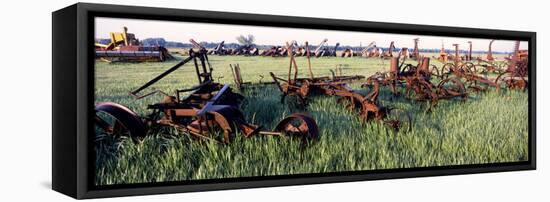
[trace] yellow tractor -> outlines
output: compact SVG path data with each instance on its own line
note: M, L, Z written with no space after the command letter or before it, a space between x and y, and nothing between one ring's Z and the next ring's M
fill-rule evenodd
M110 32L110 43L107 44L95 43L95 53L96 59L107 61L128 61L135 62L158 61L162 62L168 59L172 58L167 49L161 46L145 46L141 45L138 39L136 39L134 34L127 32L127 28L123 26L123 32Z

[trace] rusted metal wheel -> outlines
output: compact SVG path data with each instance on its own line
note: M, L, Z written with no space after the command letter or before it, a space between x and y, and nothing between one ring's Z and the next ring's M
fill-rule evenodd
M497 65L498 69L497 67L497 73L500 73L505 71L509 64L507 63L509 62L498 62Z
M459 69L462 73L477 73L477 70L476 65L471 62L466 62L462 64Z
M467 73L476 74L483 74L487 72L487 69L482 65L477 64L477 65L471 62L467 62L463 64L463 69L465 69Z
M438 66L432 65L431 66L430 71L431 75L435 77L440 78L442 77L442 75L440 71L437 67Z
M103 103L99 103L95 108L96 113L95 120L96 126L104 130L107 134L114 135L130 136L135 140L145 137L147 130L147 126L137 114L126 107L122 105L116 103L110 102L105 102Z
M401 74L405 74L410 72L414 72L416 71L416 67L411 64L406 64L405 67L401 68Z
M514 77L508 72L501 72L497 77L494 82L495 82L497 86L497 91L499 87L500 88L504 87L510 89L515 89L526 90L528 86L528 80L524 77Z
M438 84L437 89L437 94L442 97L460 97L465 100L466 98L467 100L467 93L463 82L456 78L448 78L443 80Z
M437 100L437 96L434 92L434 87L430 82L420 79L417 78L407 79L407 85L406 94L409 98L421 101Z
M392 109L389 114L386 115L386 119L384 121L385 124L392 129L396 131L403 131L408 132L412 130L412 117L409 112L406 111L402 109Z
M443 79L448 77L456 68L456 66L452 63L447 63L443 65L441 69L440 74L441 75L440 78Z
M295 113L290 115L285 118L275 127L275 131L282 132L287 135L300 137L304 142L313 141L317 141L320 136L318 127L314 119L306 114L300 113Z

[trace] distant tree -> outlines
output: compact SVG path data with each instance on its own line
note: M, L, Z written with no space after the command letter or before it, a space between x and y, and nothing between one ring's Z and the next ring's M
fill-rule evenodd
M254 35L248 34L248 36L241 35L237 37L236 38L236 39L241 45L246 46L252 46L254 45L255 37L253 36Z
M108 44L111 42L111 39L96 39L95 42L98 43L107 45Z
M180 42L167 41L166 40L165 47L176 48L182 48L186 47L185 44L184 44Z
M147 38L145 39L144 39L140 42L145 46L165 46L166 41L165 40L164 38Z

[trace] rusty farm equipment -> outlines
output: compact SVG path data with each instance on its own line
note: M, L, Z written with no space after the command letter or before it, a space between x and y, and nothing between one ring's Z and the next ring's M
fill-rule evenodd
M447 63L442 66L439 77L442 79L447 79L453 77L463 80L463 82L467 89L474 90L472 91L479 92L484 91L489 89L489 87L494 87L498 92L500 88L496 80L492 80L487 76L487 72L483 71L483 67L470 62L459 63L455 62L456 63Z
M361 52L361 56L364 57L380 57L380 50L377 46L376 48L376 43L377 42L373 41L367 45Z
M528 85L528 73L527 69L528 61L527 57L521 58L521 51L519 51L519 40L515 44L513 53L510 60L506 62L496 63L495 61L482 63L478 61L478 63L457 61L443 65L440 71L440 78L446 78L453 76L463 80L468 89L471 89L477 92L486 90L493 86L498 91L503 87L510 89L526 89ZM488 77L488 73L496 74L495 78Z
M307 115L300 113L291 114L285 118L271 131L262 131L261 127L247 122L243 114L238 107L244 96L233 92L229 85L214 82L212 78L213 69L208 60L207 51L193 40L190 40L199 51L189 50L189 56L183 60L130 93L136 100L155 94L164 94L164 100L147 106L151 113L144 117L138 115L125 106L114 103L100 103L96 105L96 126L109 134L126 135L136 139L146 136L151 129L162 127L171 127L188 134L195 139L208 140L226 144L230 143L232 136L238 132L246 137L257 135L288 136L297 136L305 142L313 141L319 139L319 129L314 119ZM166 76L188 63L193 63L197 75L198 85L187 89L177 89L173 95L157 90L140 96L140 92L154 84Z
M250 81L244 81L241 71L240 64L236 63L237 64L231 64L229 65L231 70L232 75L235 86L239 91L243 91L248 88L253 88L261 86L276 84L273 82L267 82L263 81L263 80L265 76L261 75L257 75L260 77L259 82L255 83L253 83Z
M236 85L237 89L241 90L245 87L243 86L251 83L249 82L244 82L241 74L240 65L238 64L230 64L230 66L231 70L235 85Z
M273 46L269 49L265 50L261 53L258 55L264 56L279 57L283 57L288 55L287 50L284 48L280 46Z
M401 58L402 57L406 59L406 58L410 58L410 54L409 51L407 47L403 47L398 53L398 54L397 58Z
M210 55L227 55L231 53L232 51L233 50L226 49L225 46L225 41L221 41L216 47L212 49L207 51L207 54Z
M529 80L528 79L528 50L519 50L520 41L516 41L514 45L514 51L510 61L508 67L505 72L500 75L496 80L503 82L507 88L514 89L527 89Z
M491 40L489 43L488 50L486 58L489 61L493 61L496 59L493 57L492 50L492 45L495 40Z
M444 44L442 41L442 45L440 50L439 55L437 59L444 63L446 63L448 59L448 55L445 49Z
M255 47L252 45L240 45L232 51L232 55L236 55L251 56L255 56L259 55L259 49Z
M347 48L339 55L342 57L352 57L356 55L352 49L351 48Z
M432 77L439 74L435 66L430 66L430 58L424 56L416 66L411 64L404 64L404 60L399 65L399 58L392 58L390 64L390 71L385 73L378 73L367 78L367 82L362 85L365 86L370 86L374 83L377 83L382 86L389 86L392 93L396 96L403 94L408 98L413 100L430 102L432 107L436 106L439 100L448 99L460 98L463 100L467 100L467 93L463 83L459 79L453 78L448 78L442 79L436 84L432 83ZM401 94L398 87L402 87L403 91Z
M413 59L417 60L421 58L419 52L418 44L419 40L419 38L414 38L416 39L413 39L414 44L414 48L412 54L410 56L411 59Z
M453 44L451 45L455 48L455 52L453 56L453 54L448 55L448 60L452 60L453 61L455 65L459 65L458 64L461 60L459 52L459 44Z
M470 61L473 60L472 55L472 41L468 41L469 47L468 53L465 58L466 61Z
M514 67L501 74L497 77L496 81L503 83L506 88L513 89L518 89L523 90L527 89L529 85L528 73L528 65L527 61L517 61L514 66Z
M110 44L105 44L95 43L95 58L106 61L126 61L135 62L158 61L164 61L173 58L169 53L167 49L161 46L145 46L141 45L139 41L134 34L127 32L127 28L123 26L123 32L110 32Z
M336 43L332 51L328 45L328 39L324 39L317 47L315 51L314 52L315 57L334 56L338 55L336 53L336 52L340 44L338 43Z
M341 67L337 67L336 71L340 73L336 74L334 72L332 78L327 76L319 76L315 77L311 68L309 53L309 48L306 41L306 50L308 62L309 77L298 78L298 67L294 57L290 56L290 62L288 74L286 79L276 76L273 72L269 72L281 93L281 102L284 103L287 96L297 97L303 106L307 105L310 97L316 95L325 95L339 97L338 101L344 104L347 110L358 112L361 119L365 122L373 120L382 122L393 129L406 128L410 130L412 126L412 121L410 115L401 110L390 107L381 106L378 101L378 83L374 83L371 90L366 96L359 93L350 88L347 82L364 79L366 77L360 75L352 76L342 76L341 71ZM293 48L292 43L287 43L287 48L292 51ZM390 113L396 119L389 119Z
M381 56L381 57L386 59L393 58L393 52L395 48L394 41L391 41L391 42L386 53L385 51Z
M244 81L241 71L240 64L236 63L237 64L230 64L230 68L232 73L233 81L235 85L235 86L239 91L243 91L248 88L251 87L255 87L274 84L273 82L265 82L261 80L265 79L263 75L258 75L260 78L258 83L253 83L250 81Z

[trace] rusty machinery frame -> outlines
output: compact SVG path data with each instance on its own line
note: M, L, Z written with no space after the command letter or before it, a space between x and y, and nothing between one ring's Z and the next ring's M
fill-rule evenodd
M463 62L456 59L454 63L448 63L444 64L439 72L441 78L447 78L450 76L454 76L458 78L464 79L469 89L471 89L478 92L487 90L490 86L496 88L497 92L502 88L526 90L529 82L527 69L528 65L527 59L521 59L519 55L520 53L519 47L520 41L515 41L512 57L507 61L499 63L495 63L495 61L483 63L483 65L479 60L477 64L467 61ZM492 79L487 75L490 73L496 74L496 78ZM458 50L455 50L455 55L458 55ZM494 41L493 39L490 43Z
M308 42L305 43L309 77L302 78L298 78L298 66L294 57L290 55L290 60L287 77L286 79L276 76L272 71L270 74L281 93L281 103L285 104L285 97L290 96L298 97L302 104L307 106L309 97L316 95L325 95L339 97L338 101L345 103L346 109L353 111L358 111L360 117L364 122L373 120L380 121L392 128L398 130L404 126L408 130L412 130L412 120L410 115L406 113L396 113L405 111L383 106L378 101L379 87L378 83L374 83L371 90L367 95L363 95L355 91L348 86L348 82L364 79L366 77L358 75L350 76L345 76L341 74L342 69L340 65L336 67L337 74L332 70L332 78L327 76L315 76L312 70L310 59L310 52ZM397 119L389 119L388 116L393 110L395 114L400 114L400 116L393 116ZM293 43L286 42L286 46L289 51L293 50Z
M390 86L394 95L398 95L397 86L404 86L406 96L414 100L431 102L431 107L436 106L439 100L446 99L460 98L465 101L468 97L468 89L477 92L486 91L491 87L495 88L497 92L503 87L511 89L526 89L528 85L527 66L527 61L519 58L519 40L514 45L514 53L508 63L500 63L508 66L507 70L503 70L501 65L497 68L494 63L487 63L483 64L470 62L471 56L471 48L466 57L467 62L460 59L459 54L458 44L452 44L455 48L455 53L453 58L453 63L446 63L439 69L434 65L430 65L430 58L426 57L418 58L418 65L404 64L406 57L400 62L400 57L395 57L391 58L390 67L390 71L385 73L377 73L369 77L363 86L368 86L375 82L383 86ZM436 86L432 81L432 77L439 77L439 82ZM492 79L487 76L488 73L496 73L496 78ZM504 82L504 86L500 85Z
M437 70L434 65L430 66L430 58L426 57L420 58L417 65L405 64L405 58L400 62L400 58L394 57L390 61L390 71L383 73L377 73L369 77L365 83L361 86L369 86L374 83L378 83L383 86L389 86L394 96L400 95L398 88L400 86L404 87L404 92L405 96L411 99L419 101L428 101L431 103L431 107L436 106L439 100L446 99L460 98L464 100L467 99L467 93L463 83L459 80L455 78L448 78L442 79L437 85L431 82L432 76L438 74L431 71Z
M237 106L244 97L232 91L228 84L215 83L212 78L213 69L209 63L206 49L191 39L190 40L199 51L190 50L188 57L135 90L129 93L137 99L141 99L157 93L165 95L164 99L158 103L148 105L148 109L153 111L145 117L141 117L126 107L116 103L99 103L96 107L96 125L109 134L128 134L135 139L147 136L147 131L156 126L167 126L175 128L186 133L197 139L204 139L226 144L230 143L231 135L239 130L246 138L256 134L279 136L287 135L292 136L299 136L305 143L319 139L319 130L314 119L302 113L294 113L285 118L271 131L262 131L260 126L245 122L244 116ZM193 61L199 85L187 89L177 89L174 96L158 90L139 96L140 92L191 61ZM110 123L101 114L106 114L115 119ZM189 94L185 98L183 94ZM219 134L215 133L221 133L221 139Z

